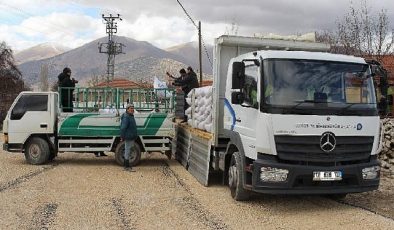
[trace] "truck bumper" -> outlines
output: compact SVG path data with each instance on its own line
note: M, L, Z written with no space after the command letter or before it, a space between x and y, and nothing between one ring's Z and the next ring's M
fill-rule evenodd
M252 184L252 189L254 192L270 194L330 194L351 193L364 192L378 189L380 177L379 172L377 178L367 180L363 179L362 169L380 165L379 161L375 158L371 157L370 161L365 163L327 167L321 166L296 165L280 163L276 161L259 159L253 163ZM287 180L283 182L264 182L260 179L261 167L268 167L288 170ZM313 172L317 171L342 171L342 180L338 181L313 181Z
M4 151L13 152L22 152L23 150L23 145L21 144L9 144L3 143L3 149Z

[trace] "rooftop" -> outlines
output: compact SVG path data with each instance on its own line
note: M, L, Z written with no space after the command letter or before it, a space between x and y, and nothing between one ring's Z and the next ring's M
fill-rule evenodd
M114 79L108 83L105 81L100 83L95 87L99 88L103 88L107 87L114 88L133 89L140 88L149 88L147 84L143 84L137 83L133 81L128 80L124 78L116 78Z

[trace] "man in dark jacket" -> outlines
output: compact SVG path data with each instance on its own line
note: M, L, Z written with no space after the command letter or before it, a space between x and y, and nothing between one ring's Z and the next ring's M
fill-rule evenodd
M175 77L168 72L166 72L166 74L170 79L170 81L174 81L183 80L186 76L187 74L185 69L183 67L182 70L181 68L179 72L180 76L179 77Z
M196 73L193 70L190 66L187 69L188 72L187 72L185 77L176 79L174 83L175 86L179 86L181 87L183 92L184 92L184 111L186 111L187 110L189 106L186 101L186 98L191 90L199 87L199 85ZM185 114L183 120L185 122L187 121L187 117Z
M134 105L129 103L126 107L126 113L122 114L121 121L121 125L120 129L121 133L121 141L125 141L124 163L124 166L125 170L130 171L134 171L130 165L129 158L130 160L130 153L131 149L134 149L135 141L137 138L137 128L136 123L134 117Z
M79 82L77 81L73 78L71 80L71 69L67 67L63 69L63 71L58 77L59 83L58 81L60 95L61 97L61 103L63 110L63 112L73 112L73 102L72 104L73 98L73 93L75 85L75 84Z
M183 91L184 91L186 97L187 95L192 89L200 87L199 86L199 85L196 73L193 70L190 66L187 69L187 73L185 77L181 78L175 79L174 85L177 86L181 86Z

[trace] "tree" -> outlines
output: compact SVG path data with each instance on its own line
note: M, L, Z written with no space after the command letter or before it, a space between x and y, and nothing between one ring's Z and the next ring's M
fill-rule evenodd
M394 29L389 27L390 23L387 14L387 10L382 9L375 15L371 15L371 10L367 3L367 0L360 0L361 3L359 8L355 7L352 1L348 11L341 20L337 21L336 25L337 27L336 31L325 31L318 34L317 41L326 42L332 45L332 49L331 52L360 56L373 56L380 61L384 55L388 55L393 54L394 42Z
M21 72L19 70L14 63L13 52L7 45L5 42L1 42L0 45L0 76L2 79L6 77L8 77L13 80L16 81L20 80L22 76Z
M98 86L98 85L106 80L106 77L103 75L101 75L101 76L95 73L93 73L92 78L88 80L87 85L88 83L88 87L94 88Z
M41 65L40 76L40 85L41 91L48 91L49 87L48 78L48 64L43 64Z
M2 122L4 119L7 111L15 98L21 91L26 90L26 88L22 79L22 75L16 66L14 62L13 53L11 49L7 45L5 42L1 42L0 45L0 105L0 130L1 128Z

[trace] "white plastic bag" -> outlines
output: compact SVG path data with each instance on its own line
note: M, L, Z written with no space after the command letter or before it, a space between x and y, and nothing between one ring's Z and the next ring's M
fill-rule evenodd
M166 82L162 81L160 81L155 75L154 80L154 84L153 84L156 94L158 98L171 98L171 95L167 89L168 89Z

